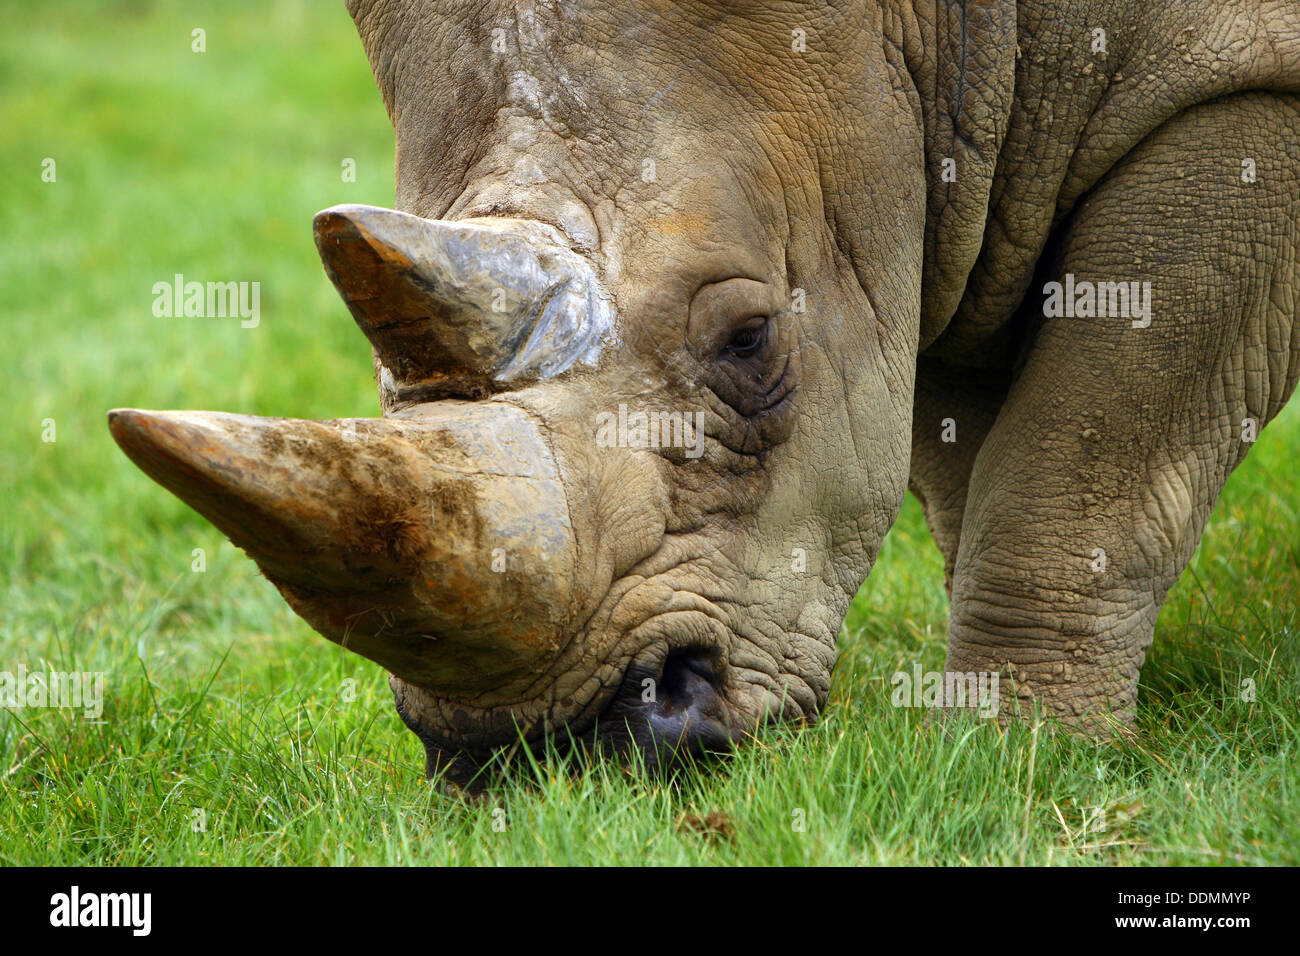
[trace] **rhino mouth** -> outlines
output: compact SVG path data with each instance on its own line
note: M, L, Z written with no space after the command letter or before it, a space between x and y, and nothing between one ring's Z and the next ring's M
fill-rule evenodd
M621 686L601 716L597 733L621 749L635 748L649 768L667 767L695 757L723 754L731 750L737 740L733 711L725 696L725 666L715 648L692 647L666 651L657 648L653 656L634 660L625 673Z
M549 746L556 755L606 756L651 774L671 774L698 761L725 757L742 738L735 708L727 701L725 687L727 666L717 648L696 644L673 648L663 643L644 648L629 660L606 694L598 693L579 714L567 719L547 716L529 720L520 712L507 722L465 720L460 704L435 698L421 689L394 679L399 715L425 746L428 776L438 776L471 792L487 788L495 771L503 771L525 746L540 759ZM461 726L432 729L429 714L452 714L451 722Z

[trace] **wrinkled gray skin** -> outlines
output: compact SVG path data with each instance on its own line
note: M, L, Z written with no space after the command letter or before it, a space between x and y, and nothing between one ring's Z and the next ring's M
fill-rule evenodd
M523 252L483 252L483 232L472 233L482 264L454 274L445 227L351 206L322 215L316 230L328 268L375 346L386 415L417 423L506 414L535 458L536 513L560 544L510 553L547 573L431 624L357 626L362 652L389 667L400 714L427 745L431 762L465 778L494 748L553 730L651 749L718 750L769 719L811 717L826 700L839 625L911 483L946 559L952 604L948 668L1003 673L1003 709L1036 700L1062 720L1096 730L1133 720L1138 676L1162 600L1190 558L1226 476L1248 451L1242 420L1270 421L1296 385L1297 199L1300 187L1300 5L1284 0L770 3L351 0L349 4L397 133L397 208L425 220L474 221L579 254L591 272L543 346L526 349L536 289L564 284L559 271L518 284L502 317L485 300ZM1081 280L1153 282L1151 327L1120 318L1043 318L1043 284L1071 272ZM703 413L704 452L604 447L595 440L598 414L629 408ZM329 637L348 643L342 615L318 610L336 579L299 582L228 521L217 497L177 490L249 550L300 611ZM456 566L491 592L490 533ZM524 635L510 602L533 595L550 630ZM391 247L410 278L400 297L432 295L441 305L394 306ZM512 666L448 661L486 646ZM114 430L131 451L142 420L119 417ZM1244 158L1255 161L1257 182L1242 182ZM1094 29L1106 30L1106 53L1094 52ZM405 640L401 656L377 645Z

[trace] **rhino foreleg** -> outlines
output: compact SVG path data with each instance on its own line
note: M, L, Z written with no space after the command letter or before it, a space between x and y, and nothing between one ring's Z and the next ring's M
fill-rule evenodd
M1298 272L1295 197L1300 194L1300 99L1248 93L1193 108L1167 122L1116 166L1071 214L1050 277L1061 286L1031 290L1026 304L1046 303L1034 343L971 467L952 582L948 670L1001 672L1003 710L1037 700L1053 715L1097 729L1134 719L1138 680L1163 600L1191 558L1224 481L1293 391L1300 368L1295 311ZM1121 289L1137 292L1125 306ZM1243 176L1249 158L1257 177ZM1075 297L1062 308L1066 289ZM1150 301L1140 300L1149 281Z

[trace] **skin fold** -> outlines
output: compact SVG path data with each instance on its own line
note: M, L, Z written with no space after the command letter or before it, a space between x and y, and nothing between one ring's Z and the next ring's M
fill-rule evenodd
M496 749L553 733L620 752L636 744L654 764L675 752L722 751L769 720L812 718L826 701L840 623L911 486L945 557L951 604L948 669L1002 674L1006 715L1035 703L1068 723L1101 732L1133 720L1138 676L1163 598L1189 560L1226 477L1248 452L1242 421L1264 427L1294 390L1297 372L1297 224L1300 214L1300 8L1287 0L786 3L349 0L397 138L396 217L344 206L318 216L316 237L329 272L373 346L386 419L362 426L364 460L344 423L202 420L216 446L221 428L287 436L296 461L359 460L356 471L302 483L301 495L355 511L400 473L403 498L370 520L385 544L374 562L355 559L367 543L313 544L310 576L289 565L281 531L235 516L285 480L250 464L215 484L189 421L118 412L113 432L136 462L233 536L317 629L390 668L399 714L426 745L430 767L467 780ZM1151 282L1151 323L1137 328L1125 317L1046 317L1043 287L1068 275L1095 282ZM677 412L700 425L695 449L598 442L598 422L622 409ZM409 510L422 494L450 503L432 527Z

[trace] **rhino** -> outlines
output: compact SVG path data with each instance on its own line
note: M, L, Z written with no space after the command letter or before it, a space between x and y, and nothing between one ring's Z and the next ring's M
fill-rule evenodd
M812 720L827 699L841 621L911 487L943 556L951 605L946 672L1002 675L1001 717L1037 712L1081 733L1119 733L1135 719L1138 679L1163 599L1190 559L1225 480L1293 392L1300 369L1300 6L1293 0L860 0L845 2L348 0L396 136L395 209L341 204L316 215L313 234L327 272L372 348L381 417L315 421L191 411L112 410L108 424L125 454L244 549L299 615L324 636L387 669L399 716L425 745L428 773L469 781L504 747L553 741L644 757L650 767L728 750L770 722Z

